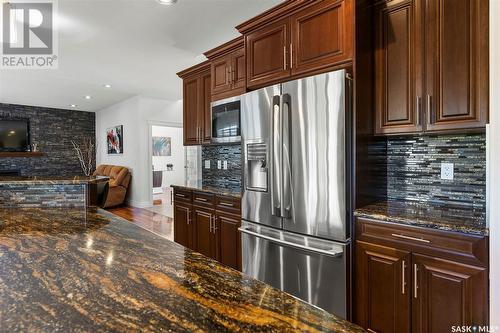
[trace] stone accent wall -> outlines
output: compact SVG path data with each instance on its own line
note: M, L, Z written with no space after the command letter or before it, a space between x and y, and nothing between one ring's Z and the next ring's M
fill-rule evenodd
M84 185L58 185L49 184L45 185L0 185L0 208L31 208L35 207L48 208L68 208L85 207Z
M0 171L19 170L22 176L82 175L79 162L71 144L71 140L77 140L89 136L95 138L95 113L69 110L7 104L0 104L0 118L20 118L29 119L30 125L31 142L37 142L38 150L45 155L41 157L19 158L10 158L0 157Z
M482 209L486 209L486 139L484 134L460 134L458 135L390 137L387 141L387 195L389 199L417 201L427 201L437 204L472 207ZM441 162L454 163L454 180L441 180Z
M242 164L241 145L211 145L202 147L202 178L203 186L210 186L237 192L241 192L242 186ZM224 160L228 161L228 170L217 169L217 160L225 161ZM205 169L205 161L210 159L210 169Z

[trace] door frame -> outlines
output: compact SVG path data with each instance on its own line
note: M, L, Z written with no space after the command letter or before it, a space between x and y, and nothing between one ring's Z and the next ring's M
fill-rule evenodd
M169 122L150 120L148 122L148 180L148 201L149 207L153 206L153 190L152 192L153 184L153 171L152 173L153 166L152 159L153 155L152 148L152 127L155 126L166 127L183 128L183 124L175 122ZM186 161L186 156L184 143L182 143L184 148L183 159L184 157L184 162L183 169Z

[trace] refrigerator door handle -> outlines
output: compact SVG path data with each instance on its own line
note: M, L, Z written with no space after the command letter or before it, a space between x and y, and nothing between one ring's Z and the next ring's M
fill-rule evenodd
M282 155L281 133L282 129L281 116L281 96L273 96L272 117L271 149L272 161L271 184L271 193L272 215L275 216L280 217L281 211L281 191L282 187L281 182L281 171L282 167L281 163Z
M252 231L247 227L240 227L238 230L243 233L256 237L264 239L282 246L289 247L306 251L320 254L333 257L338 257L342 255L344 251L330 251L313 247L295 243L284 240L279 239L256 232Z
M292 164L291 157L292 152L291 141L291 107L292 109L291 100L291 96L285 93L282 97L281 115L282 127L282 139L281 137L282 145L282 188L281 217L287 218L291 218L292 196L292 172L291 168Z

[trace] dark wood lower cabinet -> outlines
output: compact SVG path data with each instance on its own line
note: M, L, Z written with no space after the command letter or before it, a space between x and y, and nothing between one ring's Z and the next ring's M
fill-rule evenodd
M174 233L174 241L184 246L189 248L193 246L192 227L192 216L191 218L192 210L192 206L188 204L180 203L175 202L174 207L174 218L175 222Z
M241 218L235 215L218 212L216 216L216 232L217 242L219 245L217 256L217 260L226 265L236 269L241 270L241 236L238 230L241 223Z
M216 260L223 264L241 271L241 242L239 228L241 224L240 208L241 204L239 199L223 196L216 196L198 191L174 190L174 241L184 246Z
M208 257L216 259L216 240L215 235L213 231L213 224L215 215L215 211L213 210L194 207L193 212L195 227L195 232L196 236L195 245L193 249L202 254Z
M410 272L411 266L411 256L409 252L387 247L356 241L357 270L356 294L357 323L372 332L397 333L410 333L410 311L411 291L409 282L411 278Z
M356 222L355 283L354 316L355 322L370 332L385 333L433 333L452 332L452 326L488 325L488 258L483 249L487 247L487 238L405 226L383 223L372 220L358 218ZM385 232L390 227L390 233Z
M452 326L483 325L487 323L487 307L483 306L487 303L487 269L482 267L476 267L413 253L413 270L414 276L413 307L413 318L412 325L414 333L427 333L452 332Z

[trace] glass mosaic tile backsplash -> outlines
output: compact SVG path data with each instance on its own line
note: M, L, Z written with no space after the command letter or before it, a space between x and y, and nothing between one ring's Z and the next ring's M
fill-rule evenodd
M203 186L210 186L225 189L236 192L241 192L242 184L242 166L241 145L211 145L211 146L202 146L202 178ZM217 168L217 161L221 160L222 163L227 160L228 166L227 170ZM206 161L210 161L210 169L206 169L205 166Z
M485 134L462 134L456 135L389 137L387 143L387 199L418 201L429 201L436 204L454 205L481 208L486 208L486 139ZM441 180L441 163L454 163L454 180Z

